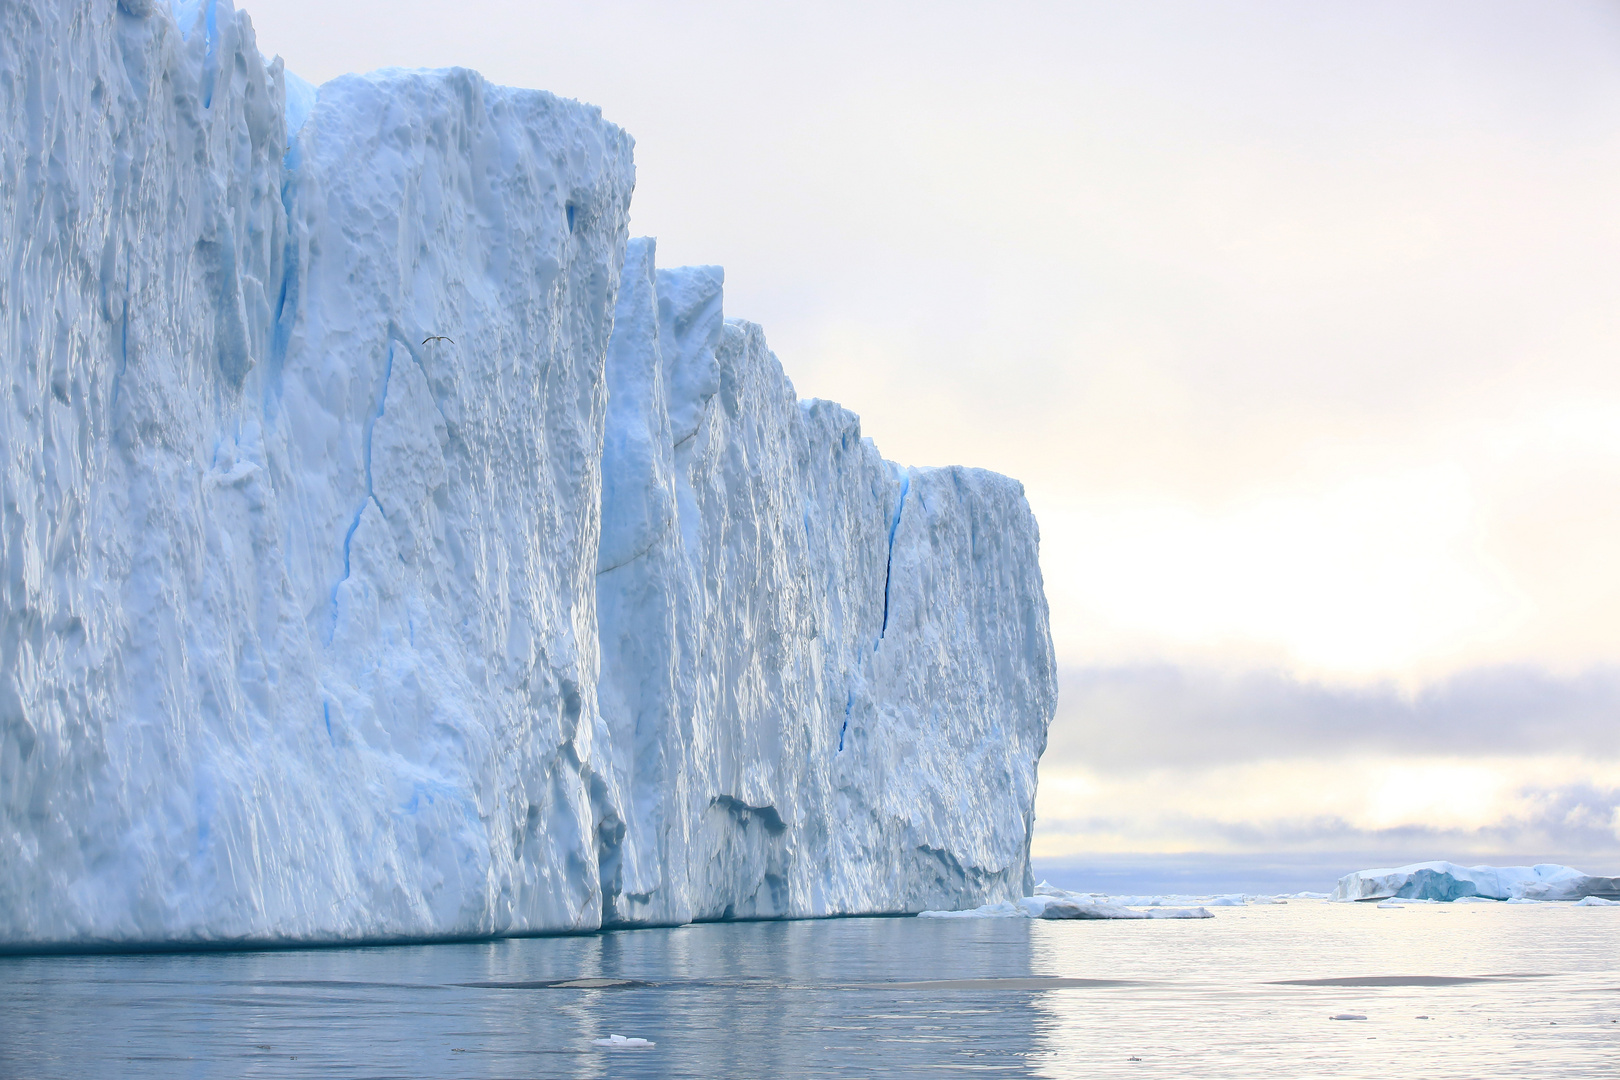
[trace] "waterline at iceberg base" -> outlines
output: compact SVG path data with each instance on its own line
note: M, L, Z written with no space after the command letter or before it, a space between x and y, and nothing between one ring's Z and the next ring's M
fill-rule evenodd
M717 268L656 269L653 243L627 238L633 142L591 106L492 85L469 71L387 71L308 88L259 55L248 18L228 5L136 2L23 0L0 8L1 367L9 384L0 430L0 948L348 942L537 933L616 925L977 907L1026 895L1036 769L1057 694L1033 518L1017 482L973 469L904 469L882 459L851 413L824 401L799 402L757 325L724 320Z

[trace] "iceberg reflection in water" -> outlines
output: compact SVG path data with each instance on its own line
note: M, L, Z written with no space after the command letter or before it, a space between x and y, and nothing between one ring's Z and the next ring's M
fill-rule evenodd
M1426 1076L1457 1077L1532 1068L1538 1077L1612 1076L1620 1050L1619 911L1566 904L1419 905L1394 914L1369 905L1294 902L1222 908L1214 919L1179 921L928 920L909 918L715 924L575 936L389 948L0 958L0 1076L52 1077L423 1076L446 1077L808 1077L921 1075L1201 1077L1389 1077L1422 1060Z

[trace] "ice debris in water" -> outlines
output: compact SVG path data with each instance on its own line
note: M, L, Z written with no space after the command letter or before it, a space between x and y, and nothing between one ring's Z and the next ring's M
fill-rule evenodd
M654 1042L638 1037L627 1037L617 1034L611 1034L607 1037L593 1040L594 1045L612 1048L650 1048L656 1046Z
M1472 898L1512 902L1535 901L1574 901L1590 896L1620 898L1620 878L1591 876L1567 866L1555 864L1504 867L1482 866L1467 867L1437 860L1394 868L1372 869L1349 873L1339 880L1333 899L1344 901L1395 899L1448 902Z
M990 904L967 910L932 910L919 913L922 918L1024 918L1062 920L1192 919L1214 917L1205 907L1183 908L1150 907L1143 911L1120 903L1111 903L1095 894L1072 893L1043 883L1035 889L1035 894L1015 901Z
M633 140L589 104L491 84L467 69L377 71L309 87L260 54L251 21L227 0L11 1L0 3L0 385L0 948L85 944L327 942L497 935L711 919L910 911L1008 901L1027 893L1036 768L1057 695L1035 520L1019 482L975 468L907 468L884 460L851 411L798 397L758 325L725 319L719 267L657 268L653 242L629 238Z

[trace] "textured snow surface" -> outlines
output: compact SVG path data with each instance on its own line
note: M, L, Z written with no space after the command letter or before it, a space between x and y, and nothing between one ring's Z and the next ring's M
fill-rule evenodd
M490 85L469 71L385 71L310 88L259 56L248 20L225 3L0 4L0 328L8 392L0 426L0 945L413 939L592 928L607 923L957 908L1025 894L1036 769L1056 695L1034 522L1018 483L973 469L903 469L882 460L852 414L828 402L799 402L757 326L724 322L719 269L656 270L652 242L627 240L633 142L588 105Z
M1620 898L1620 878L1594 877L1564 865L1544 864L1528 867L1462 866L1449 862L1435 861L1394 868L1362 870L1342 877L1332 897L1336 900L1404 899L1445 902L1476 899L1504 901L1571 901L1593 896Z

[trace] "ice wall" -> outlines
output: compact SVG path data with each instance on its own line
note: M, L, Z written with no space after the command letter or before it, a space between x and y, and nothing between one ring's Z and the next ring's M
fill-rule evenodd
M607 368L609 393L597 599L602 647L600 702L625 813L608 847L603 886L608 921L676 922L699 918L919 910L1020 897L1031 889L1027 860L1037 762L1056 695L1034 524L1018 483L977 469L903 469L882 459L852 413L826 401L799 402L757 325L722 321L719 268L654 271L654 243L639 239L629 244Z
M603 922L956 907L1011 897L1025 885L1035 768L1055 695L1032 519L1015 482L968 470L901 470L882 461L849 413L825 402L798 403L757 327L722 321L718 270L655 271L650 243L626 244L632 141L587 105L490 85L469 71L388 71L326 83L317 96L258 55L249 21L226 3L22 2L0 5L0 363L9 389L0 422L0 948L152 942L388 940L593 928Z

